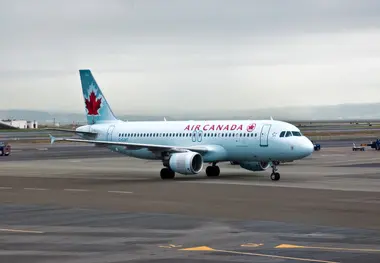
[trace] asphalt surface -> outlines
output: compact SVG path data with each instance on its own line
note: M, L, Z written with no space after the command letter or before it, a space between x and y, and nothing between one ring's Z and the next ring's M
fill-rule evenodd
M113 153L106 149L102 147L96 147L90 144L85 144L57 143L53 145L44 143L38 143L34 144L11 144L12 148L11 155L4 158L0 158L0 162L5 161L17 161L34 160L57 159L77 158L81 159L99 157L114 157L121 158L120 154Z
M322 149L323 148L340 147L345 147L352 148L354 142L356 146L360 146L360 144L367 144L374 140L375 140L378 138L380 138L380 135L379 137L367 138L355 138L351 139L331 140L314 140L314 142L320 144Z
M19 161L32 160L59 159L76 158L83 159L99 157L106 157L125 158L119 154L111 152L103 147L96 147L90 144L68 143L57 143L53 145L49 143L22 143L12 144L11 142L12 150L12 154L6 158L0 158L0 162L5 161ZM322 149L336 147L346 147L347 149L352 148L353 144L359 145L363 143L369 143L372 139L366 139L358 138L360 139L328 140L317 140L314 142L320 144ZM374 151L368 147L367 147L368 151Z
M361 152L352 152L350 147L325 148L304 160L279 166L282 179L276 183L269 179L269 171L253 173L228 164L221 164L221 178L206 178L204 173L196 176L179 176L173 181L164 181L159 178L160 163L118 156L113 159L105 149L89 146L71 146L59 144L51 146L21 145L8 157L1 157L0 188L0 262L220 262L380 262L380 177L376 164L380 164L380 153L372 150Z

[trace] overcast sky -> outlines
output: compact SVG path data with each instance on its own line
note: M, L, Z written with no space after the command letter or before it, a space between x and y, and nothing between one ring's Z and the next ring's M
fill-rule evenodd
M171 0L132 1L124 0L58 0L0 0L0 109L23 108L56 111L84 112L84 105L78 72L79 68L90 68L116 114L173 112L220 110L242 110L278 106L332 104L355 102L380 102L380 1L376 0L307 0L246 0Z

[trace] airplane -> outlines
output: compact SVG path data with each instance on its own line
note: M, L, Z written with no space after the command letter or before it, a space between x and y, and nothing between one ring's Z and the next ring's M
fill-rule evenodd
M162 162L163 166L160 172L161 179L173 179L176 173L184 175L199 174L206 163L210 164L205 170L207 177L215 177L220 175L220 169L217 163L236 161L244 169L251 171L264 171L271 167L272 171L270 178L274 181L280 180L280 175L277 166L280 162L290 161L302 159L312 154L314 150L312 142L306 137L301 132L296 126L282 121L272 120L242 120L166 121L133 121L125 122L117 119L96 81L90 69L80 69L79 72L84 100L87 121L87 125L79 126L74 130L55 128L47 128L51 130L74 132L80 138L56 138L49 134L51 144L57 141L63 141L87 143L105 147L112 151L131 157L149 160L157 160Z

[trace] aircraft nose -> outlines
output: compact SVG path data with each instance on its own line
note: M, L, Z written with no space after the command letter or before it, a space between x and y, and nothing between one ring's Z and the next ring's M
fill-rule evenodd
M307 138L305 137L301 144L300 150L301 150L303 156L306 157L310 155L314 152L314 146L312 142Z

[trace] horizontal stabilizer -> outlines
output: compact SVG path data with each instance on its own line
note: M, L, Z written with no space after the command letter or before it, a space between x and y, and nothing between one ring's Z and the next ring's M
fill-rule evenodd
M69 129L55 128L45 128L45 130L49 130L56 131L64 132L75 133L80 134L93 135L97 135L97 133L84 131L78 131Z

